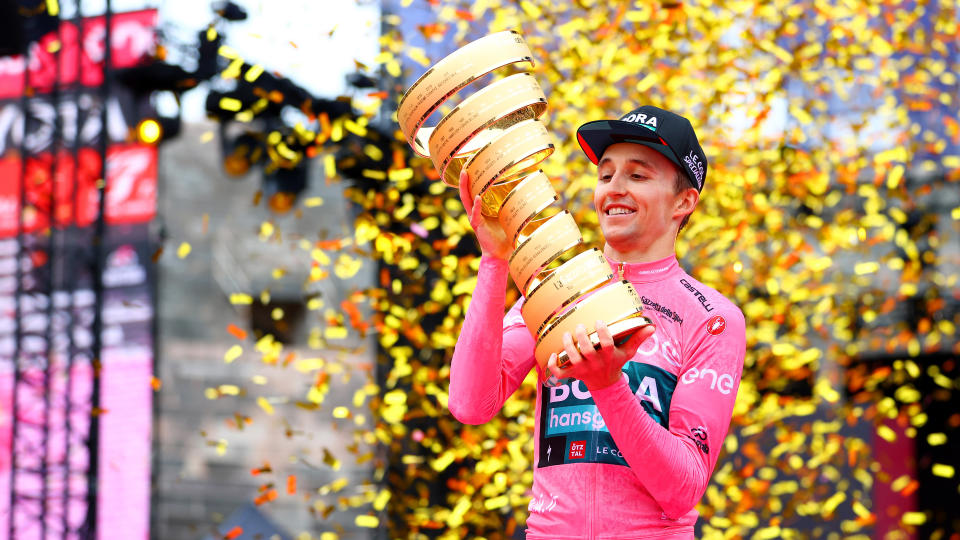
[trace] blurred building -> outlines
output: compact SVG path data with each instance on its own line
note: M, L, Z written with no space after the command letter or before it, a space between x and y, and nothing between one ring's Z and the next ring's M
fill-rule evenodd
M353 220L340 182L327 183L319 167L310 167L308 186L296 211L279 217L266 208L266 201L255 202L261 186L260 171L251 171L245 178L229 178L223 171L216 124L186 125L180 137L163 145L160 164L161 186L157 224L165 241L164 253L158 258L158 376L163 385L158 393L152 535L156 538L201 538L214 533L219 521L263 495L260 487L270 483L278 497L256 508L290 535L343 530L341 538L369 538L372 533L355 525L355 516L365 512L341 504L337 499L356 497L375 486L374 459L356 459L376 448L355 435L356 419L335 419L330 412L338 405L349 405L366 382L375 358L374 342L357 338L329 339L322 349L309 348L310 328L324 328L325 309L316 309L316 299L335 310L351 291L371 285L375 269L367 263L350 279L328 278L306 286L314 259L310 258L314 242L353 236ZM294 402L305 402L320 370L299 370L298 361L323 359L331 388L316 410L306 410ZM277 365L267 365L253 343L267 331L285 342ZM239 344L244 353L226 362L225 354ZM250 336L240 341L226 326L234 325ZM286 492L290 475L296 476L295 494ZM340 478L349 480L340 490L328 487ZM273 315L278 307L284 311L280 328ZM176 251L189 243L189 254L181 258ZM237 295L250 295L250 303L237 303ZM301 201L320 202L319 206L305 207ZM270 402L271 415L258 400ZM262 466L272 471L251 473ZM324 518L324 509L337 507Z

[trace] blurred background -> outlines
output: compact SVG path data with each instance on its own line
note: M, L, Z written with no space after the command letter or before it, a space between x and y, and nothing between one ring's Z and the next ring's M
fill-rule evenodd
M535 378L529 377L492 423L463 426L446 411L449 358L475 283L479 254L455 191L444 187L429 162L412 154L395 125L398 98L429 66L472 39L500 30L519 30L535 52L534 73L551 101L545 120L557 149L544 165L590 243L601 243L591 205L595 173L572 136L583 121L614 117L648 102L691 118L711 164L702 202L678 241L681 266L740 305L747 319L747 358L730 433L700 509L698 538L960 539L960 343L960 121L960 11L955 1L696 0L684 2L369 0L138 1L134 0L3 0L0 15L0 538L308 539L415 538L522 538L532 472Z

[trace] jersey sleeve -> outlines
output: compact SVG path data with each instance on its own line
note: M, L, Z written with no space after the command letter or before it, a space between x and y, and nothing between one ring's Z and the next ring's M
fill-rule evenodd
M450 372L450 384L448 408L458 421L469 424L485 424L498 413L507 399L516 391L534 364L534 341L519 315L519 303L504 317L506 282L509 274L506 261L484 256L481 260L476 288L468 308L454 352Z
M670 519L677 519L693 509L705 491L730 424L745 355L745 322L740 311L732 306L719 317L713 317L695 327L682 352L684 360L670 405L669 428L664 428L646 413L624 379L610 386L591 393L618 447L640 481Z

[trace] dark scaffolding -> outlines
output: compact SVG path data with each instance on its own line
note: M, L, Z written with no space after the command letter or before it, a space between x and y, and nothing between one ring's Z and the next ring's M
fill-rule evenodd
M16 152L20 162L20 206L16 239L3 241L0 257L12 262L12 289L0 291L13 305L12 355L2 360L12 362L12 375L10 433L9 509L0 533L10 539L76 539L96 538L98 457L99 367L103 321L104 200L107 138L105 131L96 147L100 157L99 208L92 231L77 226L80 136L64 137L63 110L80 110L76 102L83 94L61 88L62 59L59 49L54 52L56 74L52 91L40 98L32 85L30 69L24 69L24 84L20 105L23 129ZM100 89L100 126L107 126L107 98L110 93L110 46L105 49L103 82ZM38 116L37 99L52 101L52 137L40 145L30 136L50 126L50 119ZM49 185L38 197L28 186L38 169L45 169ZM105 43L110 43L111 3L106 0ZM82 8L77 0L75 25L83 36ZM70 170L57 170L64 153L72 157ZM47 224L40 231L27 231L27 220ZM30 45L25 49L26 66L34 59ZM58 213L69 207L67 218ZM58 42L64 41L58 25ZM78 53L76 69L82 66Z

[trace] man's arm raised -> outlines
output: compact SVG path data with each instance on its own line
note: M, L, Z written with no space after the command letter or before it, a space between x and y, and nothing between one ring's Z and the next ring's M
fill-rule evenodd
M506 400L519 386L533 365L533 340L526 328L515 324L504 325L505 293L509 272L507 261L513 249L497 220L483 216L480 211L480 197L470 197L468 179L465 172L460 176L460 196L480 244L482 254L478 275L477 285L467 311L455 349L450 371L450 392L448 407L455 418L464 423L477 424L485 423L498 413Z

